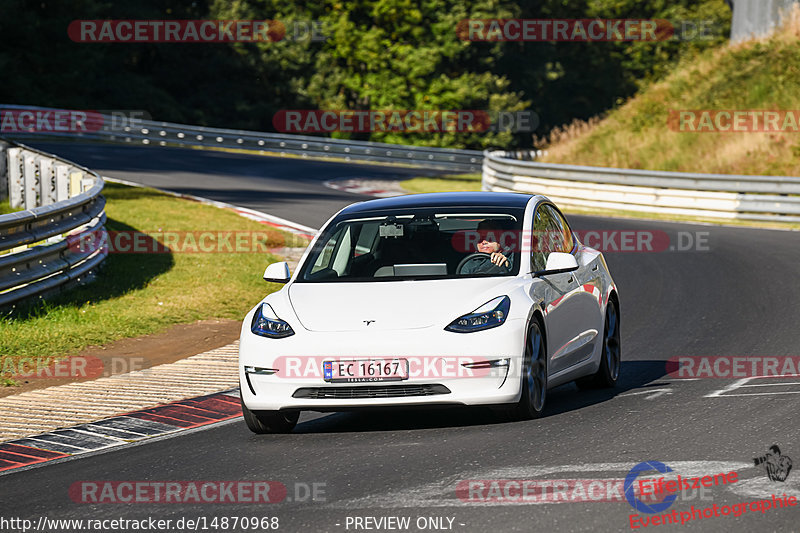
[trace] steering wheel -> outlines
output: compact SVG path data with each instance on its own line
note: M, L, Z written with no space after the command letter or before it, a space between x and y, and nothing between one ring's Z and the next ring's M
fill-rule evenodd
M491 255L486 253L476 252L467 256L460 261L456 269L456 274L461 274L464 267L468 264L473 264L480 270L486 263L490 263L491 259ZM510 265L508 266L501 266L492 264L489 268L483 270L481 273L497 273L507 271Z

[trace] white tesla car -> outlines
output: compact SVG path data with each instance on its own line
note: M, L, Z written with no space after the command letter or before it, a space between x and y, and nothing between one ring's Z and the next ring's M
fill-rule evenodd
M545 197L519 194L474 192L411 195L356 203L333 215L310 245L293 275L285 262L269 265L263 277L286 286L268 296L246 315L241 332L239 359L242 407L247 426L256 433L289 432L295 427L301 410L340 411L366 407L436 405L493 405L523 420L542 415L548 389L574 380L583 386L615 386L620 370L620 317L618 293L601 253L580 243L556 206Z

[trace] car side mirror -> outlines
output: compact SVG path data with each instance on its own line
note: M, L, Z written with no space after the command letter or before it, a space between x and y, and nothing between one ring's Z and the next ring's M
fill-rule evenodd
M536 276L542 276L561 273L571 272L578 269L578 264L575 256L569 253L557 252L551 252L548 256L546 263L545 270L537 272Z
M265 271L263 277L267 282L287 283L291 276L290 270L287 261L269 264Z

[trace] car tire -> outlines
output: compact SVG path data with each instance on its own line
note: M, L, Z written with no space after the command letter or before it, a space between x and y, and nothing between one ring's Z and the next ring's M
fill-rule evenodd
M620 322L618 306L613 298L608 301L604 325L604 329L601 360L599 370L592 375L576 380L577 386L581 389L612 388L616 386L619 375L621 363Z
M503 417L513 420L528 420L540 418L544 411L547 392L547 372L546 347L541 325L538 320L533 320L529 326L526 338L525 353L523 361L521 381L522 392L519 402L500 409L500 413Z
M262 434L290 433L296 425L299 418L300 411L263 411L253 412L248 408L240 398L243 416L247 426L253 433Z

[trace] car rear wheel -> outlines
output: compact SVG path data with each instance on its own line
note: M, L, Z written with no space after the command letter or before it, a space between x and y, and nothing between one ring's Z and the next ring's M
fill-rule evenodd
M620 324L618 308L615 299L609 299L604 326L604 332L600 367L595 374L575 381L580 389L602 388L610 388L615 387L620 373L621 361Z
M251 431L257 434L290 433L296 425L299 418L299 411L262 411L254 412L247 408L242 399L241 401L242 413L246 424Z

